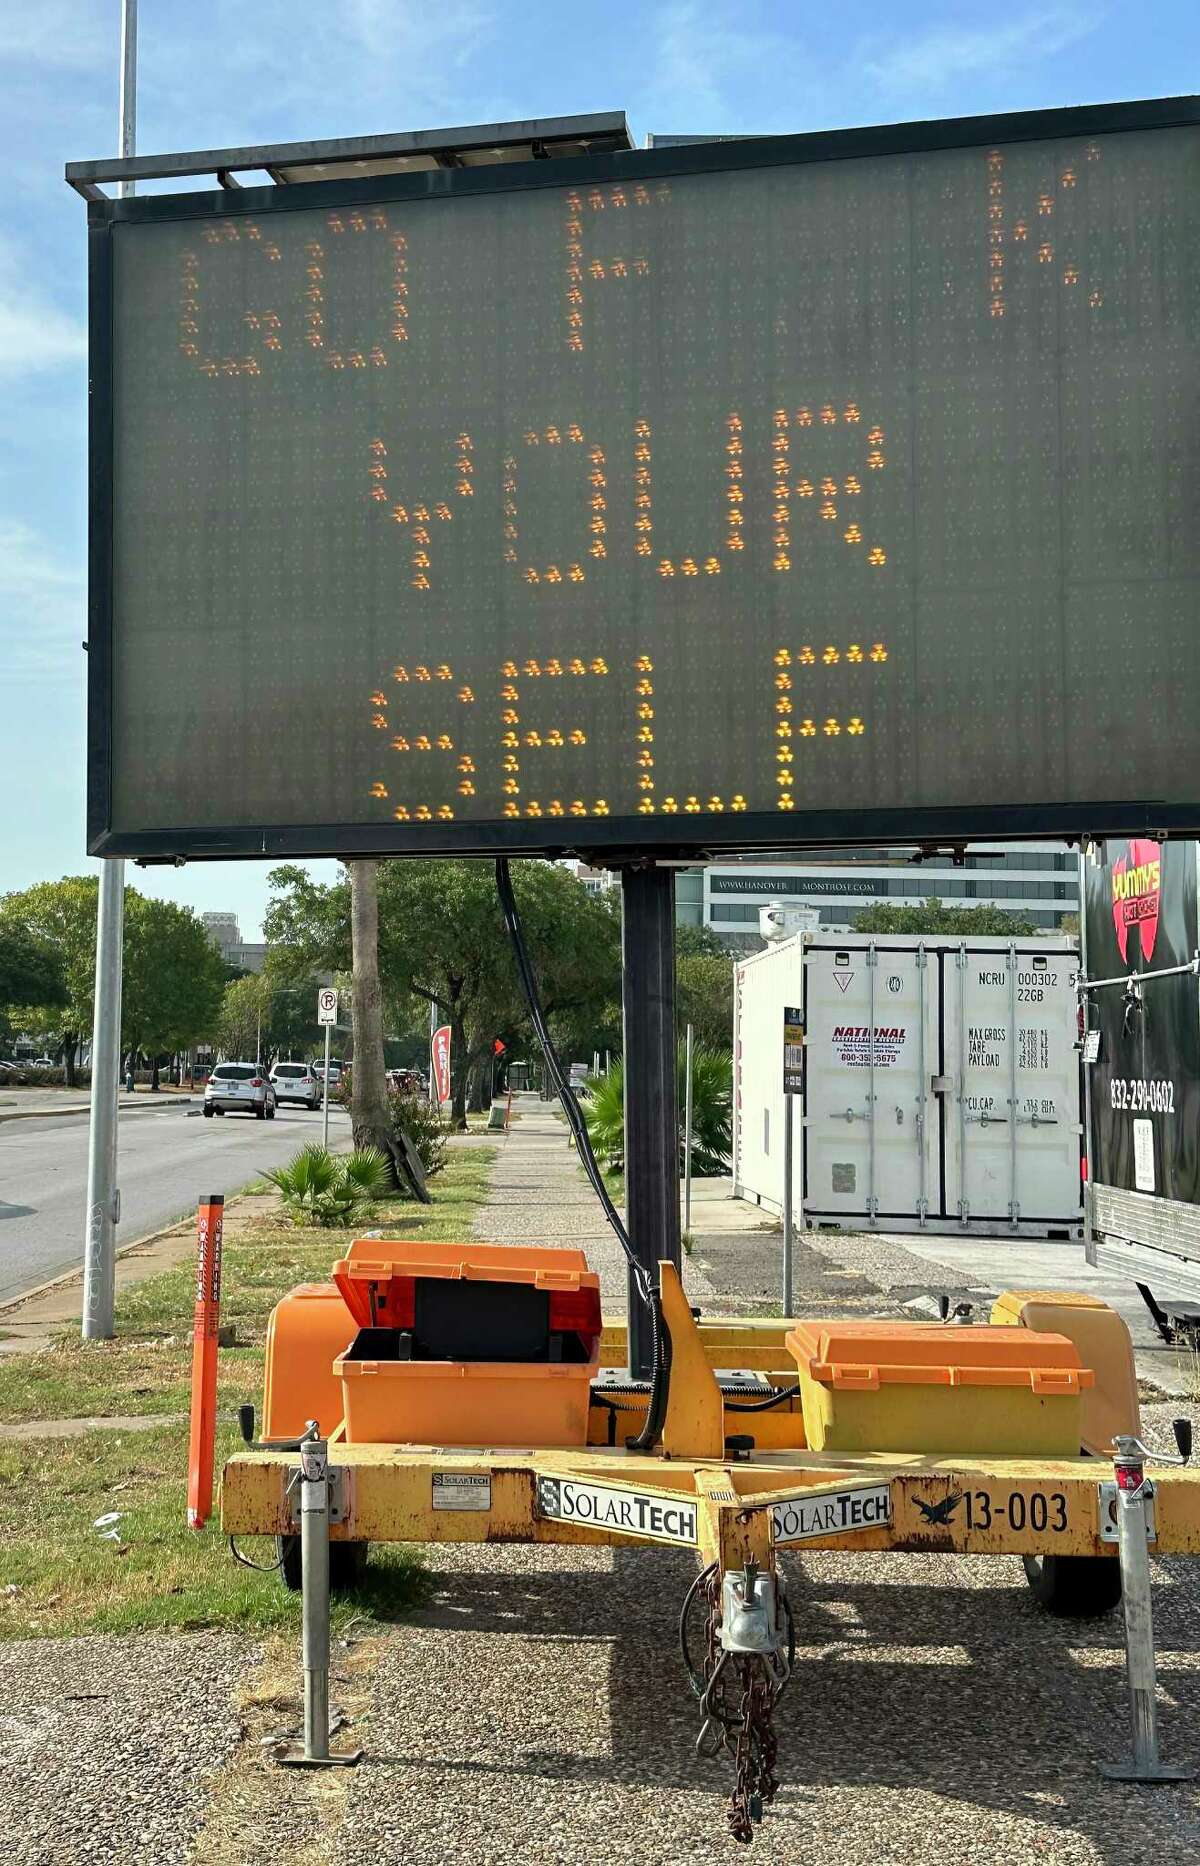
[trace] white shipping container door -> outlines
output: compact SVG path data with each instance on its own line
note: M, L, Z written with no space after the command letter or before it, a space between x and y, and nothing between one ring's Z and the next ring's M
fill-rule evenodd
M890 947L872 944L808 949L806 986L805 1215L876 1220L926 1214L932 1194L936 1211L937 1153L930 1111L930 1078L937 1061L938 961L921 946Z
M778 1211L783 1207L783 1013L785 1006L802 1006L804 985L804 950L801 938L780 944L735 966L733 1172L735 1196L755 1199ZM794 1205L799 1210L801 1178L800 1155L800 1101L795 1110Z
M1012 948L963 947L944 954L945 1215L971 1221L1023 1222L1058 1221L1073 1217L1081 1207L1079 1079L1075 982L1079 966L1076 954L1026 945Z

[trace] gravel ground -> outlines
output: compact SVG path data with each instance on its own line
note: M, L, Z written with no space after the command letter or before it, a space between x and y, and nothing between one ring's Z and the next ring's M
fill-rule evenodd
M134 1639L89 1637L66 1641L21 1642L0 1646L0 1808L5 1836L0 1855L14 1866L70 1866L97 1860L112 1866L180 1866L191 1857L191 1839L204 1813L211 1782L237 1748L242 1731L232 1694L257 1661L258 1648L245 1638L223 1633L182 1637L150 1636Z
M1088 1862L1193 1862L1200 1844L1200 1797L1194 1787L1139 1790L1101 1782L1095 1765L1121 1754L1126 1738L1120 1619L1076 1629L1039 1613L1014 1559L822 1555L787 1564L798 1629L797 1673L779 1711L781 1793L760 1835L761 1854L786 1862L831 1859L853 1866L898 1862ZM745 1858L724 1827L730 1765L700 1761L692 1749L698 1722L675 1648L674 1614L693 1570L687 1557L668 1551L487 1548L439 1550L437 1595L429 1609L390 1636L379 1657L375 1707L335 1857L339 1866L401 1856L421 1866L465 1858L490 1863L608 1861L660 1866ZM1156 1596L1164 1747L1171 1758L1200 1758L1200 1615L1194 1585L1163 1563Z

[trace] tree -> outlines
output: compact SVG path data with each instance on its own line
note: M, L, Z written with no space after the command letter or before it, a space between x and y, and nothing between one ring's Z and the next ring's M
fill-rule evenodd
M122 1001L122 1040L125 1048L148 1056L152 1066L152 1088L157 1090L160 1059L208 1035L221 1010L225 979L225 965L201 922L191 910L126 889Z
M8 1011L35 1007L58 1011L66 1006L68 995L60 956L49 942L39 937L19 919L0 918L0 1018Z
M1032 921L1009 913L1004 909L986 904L970 907L947 907L940 899L933 898L910 906L881 901L859 913L854 922L858 933L932 935L955 937L996 936L1007 938L1022 938L1035 935L1039 931Z
M690 1022L694 1027L696 1043L709 1048L728 1050L732 1042L734 979L733 955L720 947L715 951L676 952L676 1026L681 1034Z
M499 907L491 867L481 862L445 861L380 863L378 874L380 992L386 1024L393 1029L410 1026L414 996L450 1025L452 1045L452 1120L464 1127L469 1083L489 1066L497 1036L509 1047L529 1036L528 1016ZM571 874L549 861L514 862L513 881L529 947L554 1033L577 1043L585 1032L609 1027L619 998L619 921L611 906L591 897ZM301 868L277 868L270 877L275 896L265 922L269 941L290 953L292 962L333 970L348 968L350 956L350 892L347 882L324 887Z
M98 879L91 875L39 883L4 898L0 905L0 916L6 927L19 926L43 948L53 954L62 991L49 1000L37 1000L21 1008L29 1010L44 1030L54 1031L69 1086L75 1083L75 1060L84 1033L91 1028L93 1006Z
M144 896L127 886L124 897L122 1032L124 1046L157 1057L207 1034L220 1005L224 973L222 961L196 916L189 910ZM57 960L65 996L57 1005L43 1004L35 1008L45 1028L55 1030L68 1084L75 1083L74 1058L85 1033L92 1029L98 878L82 876L37 884L0 902L0 922L24 926Z
M380 976L378 865L375 861L361 860L347 862L351 902L352 991L354 1058L351 1087L351 1114L354 1143L357 1149L375 1148L387 1163L397 1188L404 1184L392 1124L385 1071L382 994Z
M261 975L248 974L226 984L213 1032L219 1050L226 1057L232 1059L248 1059L256 1054L260 1019L263 1013L266 996Z

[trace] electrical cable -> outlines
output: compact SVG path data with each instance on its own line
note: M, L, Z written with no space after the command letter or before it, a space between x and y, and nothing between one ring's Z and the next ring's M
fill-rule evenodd
M752 1413L768 1411L801 1394L802 1388L798 1384L777 1390L767 1399L741 1402L729 1399L724 1400L724 1410L742 1413Z
M594 1155L586 1125L547 1026L536 979L525 942L507 858L496 860L496 882L500 903L534 1030L585 1172L625 1256L637 1291L651 1314L653 1352L650 1400L643 1432L629 1442L629 1448L641 1451L652 1450L661 1436L668 1398L671 1357L669 1332L662 1311L660 1294L645 1266L637 1259L625 1226L611 1198Z
M284 1557L282 1553L274 1563L260 1564L250 1559L239 1550L235 1538L231 1533L229 1540L230 1548L236 1562L254 1571L262 1573L274 1573L283 1567ZM282 1538L277 1539L282 1542Z

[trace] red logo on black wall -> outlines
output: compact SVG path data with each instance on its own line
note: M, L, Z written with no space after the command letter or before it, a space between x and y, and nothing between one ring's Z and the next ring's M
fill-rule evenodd
M1153 953L1159 921L1161 882L1161 847L1157 842L1146 839L1131 839L1125 853L1114 863L1112 871L1112 907L1117 943L1123 962L1136 957L1136 943L1133 953L1129 951L1130 928L1136 928L1143 960L1149 961Z

